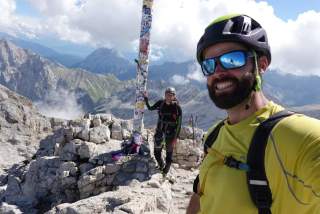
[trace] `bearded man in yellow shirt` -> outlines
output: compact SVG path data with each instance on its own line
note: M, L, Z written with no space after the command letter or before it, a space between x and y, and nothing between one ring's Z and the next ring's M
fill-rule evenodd
M313 214L320 213L320 121L300 114L290 114L279 120L267 135L261 155L252 159L250 165L249 156L254 156L250 146L255 143L257 147L261 147L260 142L252 140L258 127L278 113L283 112L284 108L268 100L261 90L261 77L271 63L271 53L266 32L258 22L246 15L232 14L215 19L206 29L197 46L197 59L207 80L207 87L211 99L216 106L226 110L228 117L219 124L219 128L213 140L208 137L215 127L209 129L206 142L211 141L207 149L207 153L200 167L200 172L186 213L243 214ZM262 166L265 179L259 179L251 173L255 168L255 160L262 156Z

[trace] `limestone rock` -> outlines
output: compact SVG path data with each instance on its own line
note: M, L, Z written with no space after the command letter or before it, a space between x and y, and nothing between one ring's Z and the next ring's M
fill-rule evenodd
M122 120L121 123L121 128L126 130L130 132L133 130L133 120Z
M203 155L203 153L202 146L200 145L192 139L187 139L183 140L178 140L174 149L174 153L173 156L174 162L186 168L193 168L198 167L202 159Z
M97 144L104 143L110 140L110 131L108 127L104 125L100 125L102 126L95 127L91 129L90 130L89 137L90 135L90 141Z
M0 143L0 168L11 166L13 164L26 159L30 160L37 151L41 140L52 134L52 127L49 119L39 114L36 109L28 99L19 95L0 85L0 136L1 134Z
M78 119L70 120L69 122L69 126L74 127L90 128L91 121L89 120L91 119L84 118L80 118L82 119Z
M76 137L85 141L89 141L90 139L90 132L89 128L83 128L76 136Z
M108 126L112 124L113 123L112 116L111 114L99 114L100 116L100 120L101 118L102 123Z
M116 191L112 191L103 193L97 196L92 197L78 201L72 204L61 204L57 206L50 210L47 214L53 214L64 213L68 214L75 213L129 213L137 214L140 213L166 213L169 211L171 204L171 192L170 187L167 183L160 188L154 188L144 189L140 186L132 187L129 192L127 187L121 187Z
M100 115L94 115L92 122L93 123L93 127L98 127L102 125L102 122L100 118Z
M112 139L123 140L122 131L121 125L121 121L119 120L114 120L113 125L112 123L111 136Z
M79 157L79 149L83 141L79 139L75 139L70 142L65 144L61 151L60 158L65 161L74 161L78 159Z
M183 126L181 129L180 133L179 138L183 140L184 139L189 139L187 138L191 139L193 136L193 132L192 127L188 126Z
M66 127L67 125L67 121L63 119L57 118L52 118L50 119L51 125L51 126L57 128L55 129Z
M18 207L14 205L10 205L6 203L1 203L0 206L0 213L3 214L22 214L22 213Z
M95 143L87 142L82 142L80 145L78 152L78 153L80 157L80 159L88 159L94 156L96 149L96 145Z

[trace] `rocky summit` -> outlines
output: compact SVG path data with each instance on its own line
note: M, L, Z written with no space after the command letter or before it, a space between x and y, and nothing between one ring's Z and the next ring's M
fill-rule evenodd
M197 168L202 158L201 140L203 135L203 130L183 127L174 151L174 162L166 178L156 169L156 165L153 155L153 139L154 129L145 130L142 134L142 141L137 150L131 150L133 129L132 121L116 118L110 114L88 114L79 119L71 120L65 120L45 117L40 115L29 100L12 92L4 87L0 87L0 115L1 135L0 148L2 164L0 170L0 213L46 213L50 214L63 213L69 214L82 213L184 213L192 191L192 184L197 172Z

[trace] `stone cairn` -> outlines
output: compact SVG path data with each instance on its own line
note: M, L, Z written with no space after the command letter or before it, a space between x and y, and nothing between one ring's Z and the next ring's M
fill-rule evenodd
M120 186L124 186L129 185L132 180L137 180L141 182L148 180L156 173L154 157L152 157L153 137L152 130L142 134L146 145L144 145L152 151L146 155L127 155L116 161L112 159L113 152L121 149L121 142L125 139L129 139L133 129L133 121L117 119L110 114L99 114L97 115L88 115L84 118L76 120L68 121L56 119L51 119L51 124L54 131L54 134L41 141L37 153L33 156L32 160L13 165L10 169L6 169L0 176L0 211L5 206L18 206L20 210L30 213L34 213L47 211L53 207L63 203L72 203L105 192L114 191ZM202 154L201 147L202 131L197 129L194 131L189 127L183 127L174 151L174 162L185 168L194 168L198 166L201 160Z

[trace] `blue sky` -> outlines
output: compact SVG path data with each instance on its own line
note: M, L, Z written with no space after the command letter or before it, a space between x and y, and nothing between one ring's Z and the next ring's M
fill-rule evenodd
M320 11L320 0L267 0L268 3L273 6L276 15L280 17L285 20L292 19L296 19L298 15L299 14L303 12L311 10Z
M40 17L40 13L27 1L29 0L19 0L17 1L16 2L16 13L20 15L32 17Z

